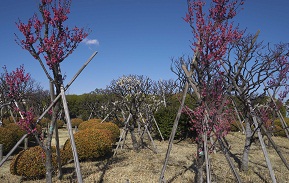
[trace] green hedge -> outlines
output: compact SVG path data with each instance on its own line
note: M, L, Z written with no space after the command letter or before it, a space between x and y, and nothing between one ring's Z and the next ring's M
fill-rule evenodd
M169 139L173 126L174 121L176 117L178 110L176 107L171 107L169 106L165 108L164 107L159 109L154 115L154 116L162 134L165 140ZM189 137L192 135L191 129L190 131L191 126L189 122L190 121L187 115L183 114L182 114L179 121L177 130L175 135L175 139L179 139ZM156 130L155 135L158 138L160 138L160 134Z

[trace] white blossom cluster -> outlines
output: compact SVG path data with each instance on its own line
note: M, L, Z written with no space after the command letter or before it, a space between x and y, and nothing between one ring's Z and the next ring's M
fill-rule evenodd
M141 81L134 77L130 76L124 76L120 78L119 78L117 82L116 81L116 85L123 89L127 91L131 91L135 90L140 86L141 82Z
M162 100L158 97L154 95L150 96L148 98L147 106L153 111L157 111L158 108L162 105L164 105L164 101Z

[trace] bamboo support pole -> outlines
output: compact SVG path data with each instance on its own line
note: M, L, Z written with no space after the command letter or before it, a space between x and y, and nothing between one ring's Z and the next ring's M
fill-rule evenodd
M238 183L241 183L242 182L240 176L236 170L235 166L234 165L234 164L230 158L229 154L228 153L229 150L228 149L224 144L224 142L220 139L218 139L218 141L223 153L224 154L229 165L231 170L232 170L233 174L234 174L235 178L236 179Z
M28 148L28 138L27 136L24 140L24 150L27 150Z
M105 121L114 110L113 110L108 114L106 116L101 122L102 123Z
M64 91L66 91L69 87L80 74L83 70L89 63L94 57L98 52L96 50L91 56L79 70L74 76L69 83L65 86Z
M186 95L188 91L189 86L188 82L186 82L184 87L182 99L181 104L178 110L178 112L174 121L174 123L171 134L169 140L169 142L165 158L164 163L162 168L160 177L159 182L160 183L166 182L165 181L164 174L166 170L167 165L169 157L171 151L174 138L177 128L178 124L182 111L186 97Z
M142 139L144 134L146 131L148 135L153 146L154 150L154 151L157 155L157 148L151 135L148 129L147 124L144 120L141 113L140 114L141 118L144 124L145 129L144 130L141 136Z
M76 171L76 172L78 183L82 183L82 177L80 167L80 165L77 152L76 145L74 139L73 131L71 123L69 114L69 110L68 108L63 86L61 86L61 93L63 105L66 119L67 123L67 126L69 134L71 146L73 154L75 167Z
M125 132L123 140L123 143L121 145L121 149L123 149L123 147L125 144L126 139L127 137L128 131L129 121L132 116L132 115L130 112L128 119L127 117L127 121L126 124L124 128Z
M161 137L162 141L164 141L164 139L159 127L153 115L152 116L153 120L156 126L159 133Z
M270 161L268 153L262 136L261 131L259 127L259 124L258 124L256 116L254 115L254 111L250 101L247 101L247 104L249 104L249 109L252 115L253 123L254 124L256 131L257 129L257 134L260 142L263 154L269 171L269 173L273 183L276 183L276 179L274 171L272 167L271 161Z
M243 125L242 126L242 121L238 111L234 100L232 98L231 100L234 107L235 112L237 115L240 125L242 129L242 133L245 134L245 129Z
M272 138L270 133L268 133L268 132L264 126L262 124L261 128L264 132L264 133L267 137L269 141L269 143L271 143L273 147L281 159L284 164L289 171L289 165L286 160L282 153L281 152L281 151L277 145L275 143Z
M204 146L205 164L206 168L206 172L207 176L206 175L207 181L207 183L210 183L211 181L211 174L209 157L208 153L207 142L207 131L206 129L203 135L203 137L204 143L203 141ZM182 68L185 73L186 76L188 81L192 88L193 88L194 92L199 100L201 99L201 96L196 85L193 82L191 76L193 74L189 73L189 72L184 64L182 64ZM205 113L205 124L202 125L206 128L208 127L208 120L209 118L208 111L206 108Z
M127 132L127 126L129 121L131 117L131 113L130 113L125 124L123 131L118 142L116 149L115 148L113 156L115 156L119 147L121 142L125 137L122 137L127 135L125 135ZM124 140L123 143L124 145ZM122 144L121 147L122 149Z

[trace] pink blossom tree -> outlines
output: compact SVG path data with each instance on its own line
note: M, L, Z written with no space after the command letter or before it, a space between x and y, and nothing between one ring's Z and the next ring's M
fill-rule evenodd
M267 53L261 45L256 43L256 37L252 36L243 36L243 31L238 30L230 21L236 14L236 9L244 3L241 1L217 0L213 0L207 16L203 10L205 5L204 1L188 1L189 6L187 16L183 19L190 24L194 38L192 42L192 49L194 52L194 58L186 65L182 63L183 74L187 78L199 100L199 106L193 111L194 117L198 120L192 120L194 128L201 133L205 133L200 143L205 145L204 139L210 132L208 126L215 117L218 112L214 114L215 109L210 107L211 102L215 103L221 99L221 103L219 111L224 107L229 104L226 100L226 95L221 94L224 92L229 94L234 93L239 97L248 111L243 113L248 117L246 120L246 139L242 164L243 170L246 170L248 159L248 153L252 136L251 129L252 125L255 126L255 131L259 133L260 128L262 121L257 122L256 114L253 116L251 96L255 94L260 89L265 88L260 85L264 82L270 81L270 77L274 78L267 87L271 89L276 85L276 87L284 86L288 78L286 75L288 72L287 65L286 50L284 45L279 45L274 49L269 48ZM275 179L274 174L266 151L262 146L264 150L264 154L273 182ZM279 92L282 98L288 93L286 85L285 89ZM219 87L216 82L220 76L224 82ZM211 88L220 88L216 96ZM264 115L259 119L266 119ZM231 55L236 55L235 60ZM185 67L189 66L190 70ZM205 148L201 146L199 149Z
M31 92L32 88L29 85L29 84L31 80L30 74L26 73L23 65L22 65L14 71L10 72L9 73L5 65L3 68L4 70L1 87L2 89L1 93L3 100L7 105L11 106L13 110L21 116L21 120L17 124L29 134L33 134L36 130L35 126L36 126L33 119L34 117L32 109L31 108L28 112L24 103L24 102L28 97L28 92Z
M203 164L206 160L207 179L210 180L208 151L207 142L208 137L212 138L214 135L217 139L221 139L228 132L230 123L232 119L230 110L227 106L229 105L226 95L227 90L230 90L226 83L226 79L221 68L221 61L227 54L229 45L239 40L243 36L243 31L241 31L230 21L236 16L238 7L243 4L243 1L213 0L207 12L205 10L206 2L199 0L188 0L188 11L184 20L189 23L192 29L193 39L191 47L194 53L194 58L187 63L189 70L184 67L181 69L185 71L185 75L193 89L198 101L198 107L192 110L185 109L182 111L190 115L191 115L192 129L197 132L197 136L196 141L198 145L197 152L197 166L198 170L197 175L198 182L202 182L202 170ZM184 63L180 63L184 66Z
M3 67L4 70L5 92L6 97L19 102L22 99L25 92L24 90L26 89L25 85L27 85L30 78L30 74L25 74L25 70L23 65L18 68L16 68L16 70L9 73L7 70L6 66Z
M191 48L194 53L194 57L186 62L182 58L175 62L176 69L175 73L182 78L185 78L184 94L177 117L180 115L180 111L191 116L192 128L197 133L196 141L197 145L196 160L197 171L196 176L197 182L203 182L203 164L206 162L207 181L210 182L210 169L208 152L209 150L207 142L208 138L212 139L213 135L219 141L228 131L231 119L231 113L228 107L229 103L226 96L227 91L231 89L226 83L227 80L221 67L222 60L226 55L228 51L229 45L237 41L242 37L243 33L235 26L231 20L236 16L238 7L243 4L243 1L235 0L236 1L222 0L212 0L207 10L205 1L197 0L188 0L188 11L184 19L190 26L192 31L193 37ZM191 86L198 105L193 110L186 107L182 108L184 97L188 91L188 84ZM169 139L173 138L173 134ZM162 178L164 172L162 170Z
M74 27L72 29L65 25L65 23L68 18L70 11L71 0L42 0L39 4L39 14L35 14L29 19L27 23L23 23L20 19L16 24L23 37L16 36L16 41L21 47L29 52L39 63L53 87L52 86L51 98L53 101L54 96L60 94L61 90L61 86L63 86L63 76L61 70L60 63L64 61L77 47L78 45L88 34L83 28ZM51 142L56 123L57 115L60 110L60 100L54 106L52 112L52 117L47 137L46 143L41 145L45 152L46 156L46 178L47 182L52 182L52 165ZM43 63L45 62L47 66Z
M44 101L45 97L46 99L45 92L34 79L32 79L29 73L25 73L24 65L19 66L21 67L15 69L14 71L8 72L6 66L3 67L4 71L5 72L0 74L0 101L1 99L0 105L2 106L1 113L1 117L8 117L7 114L11 115L15 122L17 122L14 117L14 115L22 115L27 112L28 107L33 109L34 114L39 114L42 109L42 105L47 101ZM33 128L35 125L27 125ZM14 111L9 110L13 109ZM32 130L34 129L29 129Z
M219 140L225 133L217 133L220 132L225 132L227 123L220 123L218 115L225 114L229 104L227 100L228 94L235 93L243 103L247 111L243 111L246 117L246 139L242 164L243 170L246 170L248 159L248 155L251 139L254 133L258 133L264 154L270 173L273 182L276 181L267 153L260 135L260 127L267 116L260 116L259 121L254 113L251 96L256 94L258 90L264 88L261 84L264 82L270 81L265 89L272 89L275 93L277 87L284 86L287 81L288 63L284 49L284 45L279 45L274 49L268 48L268 53L263 49L262 45L256 43L256 37L252 36L243 36L244 32L235 27L230 20L235 17L238 8L244 1L213 0L206 15L205 8L205 2L198 0L188 1L188 12L184 20L190 24L194 37L191 48L194 52L194 58L185 64L182 59L177 65L177 69L180 76L184 76L193 89L198 101L198 106L192 110L186 108L182 111L192 116L193 129L199 134L197 139L198 149L197 154L204 153L204 156L198 156L197 163L199 170L197 174L202 175L202 163L206 161L207 178L210 182L209 167L209 159L206 153L206 138L213 132ZM286 85L285 89L278 93L284 98L288 92L288 88ZM230 122L230 115L225 115L222 121ZM255 132L251 132L251 126L255 126ZM202 179L200 175L198 179L201 183ZM270 80L270 77L275 78Z

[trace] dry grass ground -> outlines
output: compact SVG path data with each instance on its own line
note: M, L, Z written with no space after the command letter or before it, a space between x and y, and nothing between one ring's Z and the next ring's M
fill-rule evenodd
M161 142L155 141L158 153L156 155L151 149L152 147L150 141L146 138L147 147L138 152L133 151L129 136L123 149L118 149L115 157L110 156L101 160L86 162L81 162L81 172L85 183L97 182L112 183L124 183L128 182L151 183L158 182L163 163L168 145L168 141ZM178 183L194 182L194 160L196 149L196 145L188 140L174 143L166 171L165 178L167 182ZM261 148L258 144L253 144L251 149L250 160L250 171L246 174L242 172L240 174L242 181L247 183L271 182L269 174ZM217 150L217 154L211 154L212 172L213 182L223 183L226 182L236 182L230 169L222 152ZM278 183L284 183L289 182L289 172L284 165L273 148L268 149ZM238 162L241 158L243 148L244 136L240 133L231 133L226 137L231 146L232 159L235 163L235 165L238 169ZM45 180L24 181L18 176L11 175L9 172L9 160L0 169L0 183L16 182L39 183L45 182ZM72 163L63 167L64 174L63 181L58 181L55 177L53 182L75 182L74 164ZM289 140L285 138L274 137L274 141L278 144L287 161L289 161ZM67 138L67 130L60 130L61 145Z

